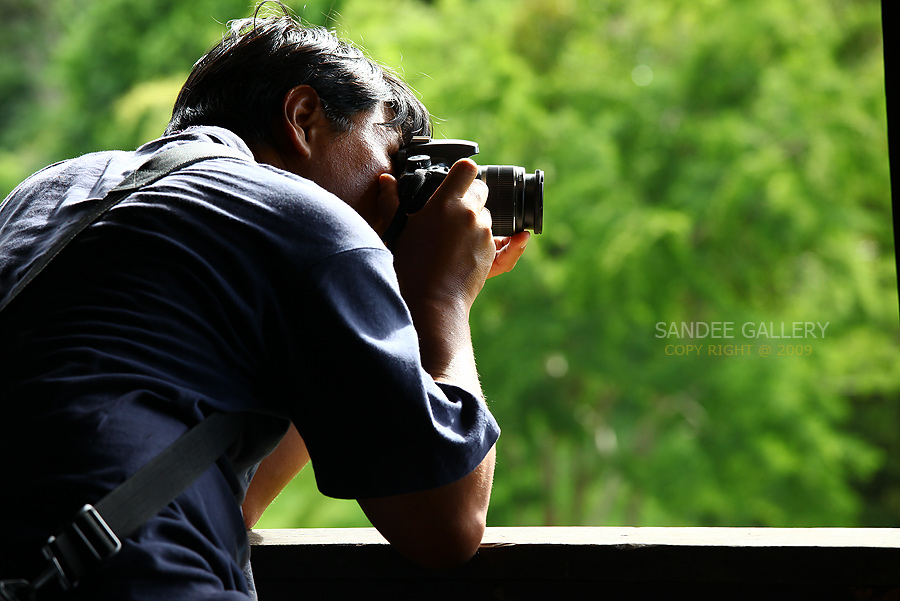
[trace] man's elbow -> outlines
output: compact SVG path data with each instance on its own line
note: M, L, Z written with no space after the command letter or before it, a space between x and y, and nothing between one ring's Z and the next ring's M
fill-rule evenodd
M415 544L405 549L399 549L409 560L423 567L434 569L447 569L457 567L466 563L477 553L485 532L485 521L483 517L473 516L463 523L449 524L444 524L417 540Z
M487 507L444 506L444 512L435 501L423 504L405 504L398 508L382 499L359 501L362 508L379 531L402 555L412 562L423 567L442 569L456 567L466 562L476 554L485 531Z
M359 500L360 505L372 523L397 550L414 563L431 568L448 568L463 564L475 555L484 535L494 468L494 449L474 471L460 480L440 487L398 496Z

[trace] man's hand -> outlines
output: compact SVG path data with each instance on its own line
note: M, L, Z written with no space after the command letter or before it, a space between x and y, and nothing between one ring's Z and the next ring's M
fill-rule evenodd
M506 237L494 237L495 253L493 262L487 276L489 278L511 271L523 254L530 236L530 232L525 231ZM380 235L383 234L397 206L397 181L392 175L383 174L380 181L381 187L381 195L379 201L379 206L386 217L377 229Z
M490 232L490 213L484 208L488 192L486 184L476 179L477 167L471 160L465 159L455 164L437 190L421 210L410 216L406 226L395 247L395 265L403 294L408 303L452 299L464 302L468 310L483 286L497 252L497 247Z
M495 237L496 253L488 278L508 272L512 270L525 251L527 243L530 238L530 232L524 231L515 234L509 237Z
M423 366L435 380L455 383L475 392L480 390L472 348L468 321L471 307L482 288L498 252L491 231L490 213L484 207L488 192L486 184L476 179L477 167L471 160L463 159L454 165L435 193L422 209L410 217L395 246L394 261L402 295L411 313L419 338Z

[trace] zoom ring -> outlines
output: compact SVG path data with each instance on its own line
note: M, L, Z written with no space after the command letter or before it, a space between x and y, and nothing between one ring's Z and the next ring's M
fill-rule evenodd
M515 207L516 193L516 180L513 173L503 173L503 168L496 166L489 166L480 168L479 177L488 185L489 191L486 207L490 210L492 219L492 230L495 235L509 235L515 231L516 211Z

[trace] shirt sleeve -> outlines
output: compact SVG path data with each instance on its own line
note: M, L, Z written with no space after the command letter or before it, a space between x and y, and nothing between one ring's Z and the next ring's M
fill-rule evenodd
M319 489L325 495L341 498L367 498L415 492L447 484L466 476L479 465L499 437L499 427L481 397L459 386L435 382L421 365L417 336L407 306L400 295L390 253L384 248L360 248L336 254L315 264L305 279L305 311L297 337L306 347L296 355L301 364L296 371L305 375L304 390L291 409L292 417L309 449Z

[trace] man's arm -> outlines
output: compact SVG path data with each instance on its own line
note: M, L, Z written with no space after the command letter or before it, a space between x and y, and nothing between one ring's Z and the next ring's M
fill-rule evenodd
M395 262L402 293L411 311L419 338L423 366L436 381L456 384L476 394L480 391L469 327L469 311L486 278L511 270L523 253L528 239L527 231L502 240L491 237L489 213L482 211L488 190L475 178L476 167L468 160L451 171L440 190L422 211L412 216L398 243ZM476 552L484 531L494 469L494 448L480 465L464 478L445 486L409 494L359 500L360 505L375 527L405 555L417 563L434 567L460 564ZM244 504L245 521L252 526L265 507L306 462L308 456L300 438L293 428L278 449L260 466ZM382 179L383 194L396 197L396 179L385 175ZM302 447L292 444L293 435Z
M487 197L487 187L476 178L477 168L471 161L463 160L454 166L438 190L422 210L411 216L395 250L395 264L402 294L410 310L419 339L422 364L435 381L452 383L481 395L469 326L469 311L490 272L509 271L522 253L526 237L498 245L491 234L490 213L483 208ZM416 563L430 567L447 567L463 563L476 552L484 533L493 477L495 452L493 447L477 468L462 479L447 485L415 493L371 499L360 499L359 504L375 527L402 553ZM393 192L393 178L383 176L383 185L388 193Z
M281 491L309 461L309 455L304 442L292 424L276 449L261 462L247 490L242 507L245 525L249 529L253 527L268 506Z
M410 311L420 342L422 365L435 380L455 383L475 392L480 392L469 328L469 312L491 270L498 253L491 231L490 213L484 207L488 195L487 185L476 179L477 167L471 160L465 159L456 163L426 206L411 216L396 245L394 263L402 295Z
M484 534L493 476L495 453L494 448L474 471L459 481L444 486L415 493L370 499L358 499L359 504L371 522L388 541L402 554L412 561L425 567L444 568L462 564L475 554Z

